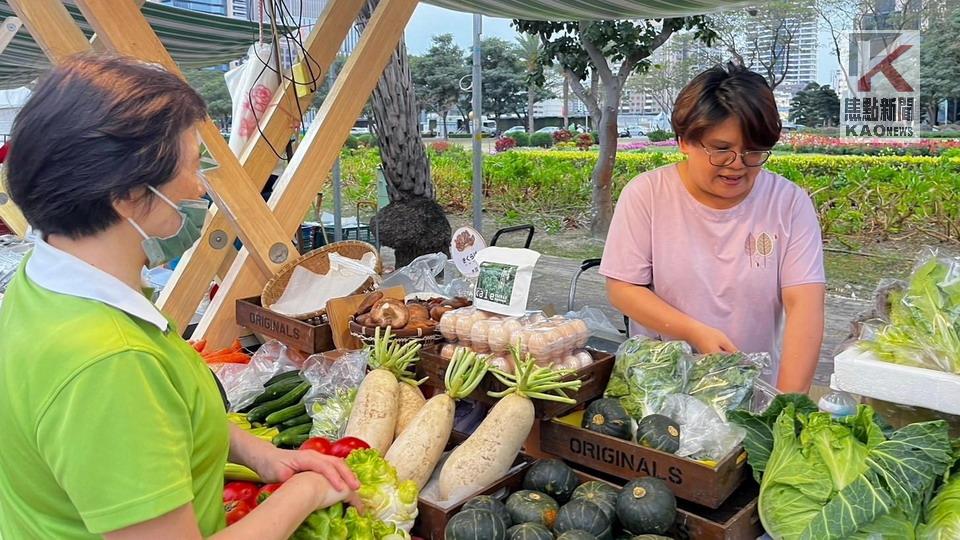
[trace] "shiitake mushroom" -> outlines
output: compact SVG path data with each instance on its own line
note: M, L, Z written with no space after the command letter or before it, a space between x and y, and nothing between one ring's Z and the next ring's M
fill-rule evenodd
M409 320L409 312L407 307L401 300L386 298L378 301L374 304L370 311L370 321L377 326L385 327L389 326L396 330L405 327Z

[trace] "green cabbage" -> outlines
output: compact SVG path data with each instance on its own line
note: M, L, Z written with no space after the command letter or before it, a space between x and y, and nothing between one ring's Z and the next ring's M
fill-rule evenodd
M784 395L777 397L766 413L756 415L743 411L732 411L728 418L748 430L745 443L749 461L760 481L759 513L766 531L774 538L788 540L868 539L877 534L882 538L914 538L924 502L930 494L937 478L943 475L953 460L946 422L940 421L911 424L886 436L870 407L861 404L854 416L838 419L817 411L807 396Z
M954 474L932 500L926 512L927 522L918 529L917 540L954 540L960 538L960 474Z
M382 458L377 450L373 449L354 450L346 459L347 464L357 477L362 487L357 492L364 505L365 513L389 524L394 524L400 529L407 532L411 529L418 513L417 505L419 490L415 482L410 480L399 482L395 468Z

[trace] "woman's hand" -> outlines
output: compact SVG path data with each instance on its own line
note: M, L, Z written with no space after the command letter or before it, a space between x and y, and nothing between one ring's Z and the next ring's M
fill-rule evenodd
M327 476L311 471L295 473L277 490L278 494L281 490L292 491L300 496L304 496L311 500L314 508L326 508L338 502L345 502L362 512L363 506L354 488L338 489L332 485Z
M686 339L698 353L707 354L722 352L731 353L739 350L724 333L717 329L703 324L698 324Z
M358 481L343 459L313 451L287 450L272 447L264 450L259 456L253 468L264 481L268 483L285 482L297 473L308 472L316 473L323 476L335 491L357 490L360 486Z

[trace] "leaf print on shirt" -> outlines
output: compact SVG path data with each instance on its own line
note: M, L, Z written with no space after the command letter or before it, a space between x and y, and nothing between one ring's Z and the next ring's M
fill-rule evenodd
M762 232L756 237L755 246L755 254L759 257L756 266L766 268L767 260L770 256L774 254L775 248L775 242L776 236L772 236L768 233Z
M750 261L750 266L753 267L754 265L754 259L756 251L756 244L755 239L752 233L748 233L745 243L745 252L748 257Z

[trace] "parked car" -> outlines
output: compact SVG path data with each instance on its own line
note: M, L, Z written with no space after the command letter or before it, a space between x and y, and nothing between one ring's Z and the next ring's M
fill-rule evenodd
M352 135L358 135L369 134L370 132L369 128L365 127L359 127L355 126L351 128L350 133Z
M544 133L552 135L554 133L558 131L560 131L561 128L554 126L546 126L535 131L535 133Z
M526 128L523 126L518 126L520 125L516 126L513 126L509 128L502 133L502 135L507 136L512 135L510 134L517 133L526 132Z
M618 137L629 137L631 136L631 132L629 128L624 126L620 126L619 128L618 126Z
M782 131L786 132L789 131L796 131L806 126L787 121L783 121L782 124Z

